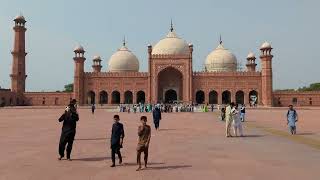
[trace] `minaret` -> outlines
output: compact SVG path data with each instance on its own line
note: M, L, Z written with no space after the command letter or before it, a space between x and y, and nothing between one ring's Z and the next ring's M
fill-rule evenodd
M256 65L255 60L256 59L254 53L250 52L247 57L247 65L246 63L247 71L250 72L255 72L256 70L257 63Z
M74 50L75 55L73 59L75 63L74 76L74 87L73 91L74 95L74 99L76 99L80 105L84 104L84 67L84 63L86 59L84 56L85 51L84 51L83 47L79 45Z
M262 79L262 94L261 98L262 100L262 104L265 106L273 106L273 88L272 69L272 60L273 56L271 53L272 48L270 44L268 42L264 42L266 43L263 43L260 49L261 51L260 60L261 58L261 65L262 71L261 69Z
M14 45L13 50L11 53L13 57L12 69L11 78L11 90L19 95L22 95L25 91L25 82L27 75L26 76L25 58L27 54L25 50L25 33L27 29L25 27L26 20L25 19L21 14L14 19L15 25L13 29L15 33L14 38Z
M93 62L92 69L93 67L93 72L97 72L95 73L101 72L102 64L101 66L101 61L102 61L100 56L94 56L93 58Z

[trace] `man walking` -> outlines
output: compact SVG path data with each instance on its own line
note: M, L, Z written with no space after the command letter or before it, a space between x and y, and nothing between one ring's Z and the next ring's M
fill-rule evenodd
M115 167L115 154L117 154L119 159L119 164L122 164L122 158L120 150L121 147L122 149L123 139L125 135L124 134L124 129L123 124L119 122L120 120L119 115L114 115L114 123L112 127L111 142L111 149L112 165L109 167Z
M296 134L296 123L298 120L298 115L296 111L293 107L293 105L289 105L289 109L287 113L287 124L289 127L289 129L292 135Z
M143 125L140 125L138 129L138 133L139 139L137 147L137 161L138 167L137 171L141 170L141 154L143 151L144 155L144 162L145 168L147 168L148 156L148 152L151 135L151 127L145 123L147 122L147 116L141 116L140 120L142 124Z
M95 104L92 104L91 109L93 115L95 111Z
M157 130L159 129L159 126L161 118L161 111L159 107L159 105L156 105L153 111L153 119L156 131Z
M64 152L66 148L67 156L67 160L71 161L71 153L73 145L74 138L76 133L76 125L79 118L76 108L76 101L74 98L66 108L64 114L63 113L59 119L59 122L63 122L62 131L60 138L59 147L59 153L60 157L57 159L61 160L64 156ZM66 147L67 144L67 149Z
M232 117L232 108L234 107L234 103L233 102L229 104L228 105L226 108L225 112L226 128L226 137L232 137L231 133L230 132L231 125L233 120Z

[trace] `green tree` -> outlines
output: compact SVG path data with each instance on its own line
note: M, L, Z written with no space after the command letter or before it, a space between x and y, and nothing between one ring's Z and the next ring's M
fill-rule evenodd
M73 83L69 84L68 84L64 86L64 92L73 92Z
M320 91L320 83L313 83L311 84L307 87L305 86L298 89L298 91Z

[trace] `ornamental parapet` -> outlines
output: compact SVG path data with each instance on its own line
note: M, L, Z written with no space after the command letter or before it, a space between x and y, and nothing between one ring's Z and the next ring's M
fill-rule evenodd
M184 59L191 58L191 55L189 54L173 54L175 55L169 54L153 54L152 53L151 58L156 59Z
M147 72L85 72L86 77L134 77L138 78L139 77L148 77L149 75L149 73Z
M320 95L320 91L273 91L273 95Z
M74 93L72 92L48 92L42 91L44 92L25 92L24 95L43 95L41 96L46 95L62 95L60 96L64 95L69 96L67 95L71 95Z
M193 76L207 77L210 76L231 76L235 77L242 76L253 76L258 77L256 76L261 76L261 72L248 72L244 71L230 72L206 72L202 71L200 72L193 72Z

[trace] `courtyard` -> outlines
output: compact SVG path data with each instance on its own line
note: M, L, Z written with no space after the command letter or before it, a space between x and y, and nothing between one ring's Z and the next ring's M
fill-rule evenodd
M104 179L114 179L118 180L127 179L133 180L138 179L154 180L163 179L167 180L174 179L186 180L227 179L259 180L268 179L295 179L314 180L319 179L320 149L320 110L316 108L310 108L298 109L299 119L296 137L289 135L286 124L286 108L247 109L247 121L243 124L245 137L241 138L225 138L225 124L218 119L218 112L200 113L173 113L167 114L163 113L159 131L152 130L152 135L149 153L149 168L136 173L136 157L137 131L140 115L147 115L149 124L153 125L150 113L119 113L121 121L124 125L126 135L122 152L124 159L124 164L115 168L109 168L111 162L109 144L114 112L109 112L105 109L97 109L93 116L89 109L79 109L80 119L78 123L76 138L73 149L72 157L73 161L58 161L58 144L62 125L57 120L63 111L63 107L59 108L8 108L0 109L0 142L1 146L0 179L5 180L39 179L52 180L75 179L79 180Z

